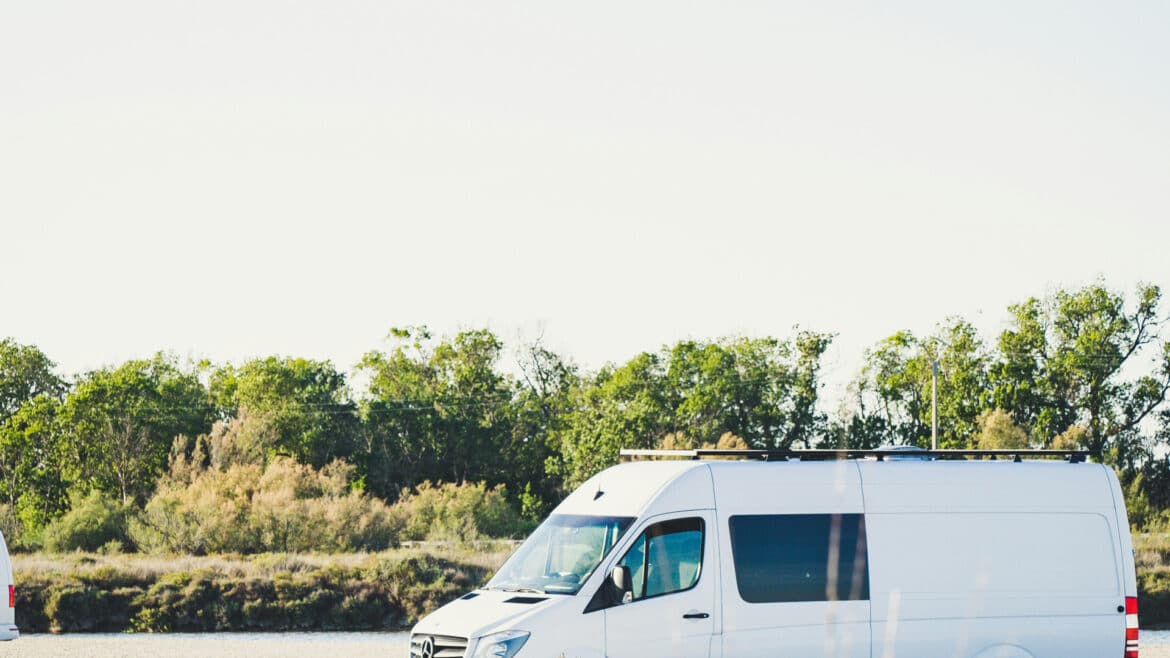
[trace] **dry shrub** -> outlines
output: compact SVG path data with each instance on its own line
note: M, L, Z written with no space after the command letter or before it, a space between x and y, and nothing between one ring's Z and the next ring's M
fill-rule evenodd
M490 489L483 483L439 484L424 482L414 491L405 491L392 511L403 527L401 538L408 540L452 541L467 542L490 538L516 537L523 536L532 529L532 523L522 517L508 501L503 484Z
M318 470L285 457L275 457L267 464L233 463L221 469L212 466L187 477L189 485L178 479L164 481L138 518L131 525L131 537L145 551L199 554L230 552L247 553L282 551L339 551L380 550L396 545L398 522L384 503L348 486L353 467L339 462ZM189 462L182 466L190 472Z
M986 410L979 415L977 422L980 432L977 438L977 445L979 449L1024 449L1029 448L1029 438L1026 430L1016 424L1010 413L998 408L991 410Z
M0 504L0 532L5 538L10 550L16 550L20 543L22 526L14 508L10 505Z

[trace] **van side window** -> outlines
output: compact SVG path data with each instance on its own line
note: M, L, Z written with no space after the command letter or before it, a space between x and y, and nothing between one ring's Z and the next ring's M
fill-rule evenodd
M699 517L666 521L650 526L637 539L619 563L630 568L634 601L691 589L696 585L700 577L704 537L703 521Z
M734 565L740 597L749 603L798 602L846 600L868 600L869 586L864 514L811 514L807 515L753 515L731 516L729 523Z

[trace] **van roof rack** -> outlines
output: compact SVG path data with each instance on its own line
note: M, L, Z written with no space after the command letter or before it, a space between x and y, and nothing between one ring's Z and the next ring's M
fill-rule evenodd
M696 460L707 458L736 458L765 461L786 461L793 459L808 461L843 460L847 459L906 460L920 459L935 460L972 458L981 460L985 458L992 460L1003 458L1020 463L1024 458L1041 457L1059 457L1073 464L1086 462L1089 456L1088 451L1012 449L982 450L950 449L942 450L921 449L909 445L876 449L797 449L783 450L761 449L622 449L619 454L623 461L639 458L680 458Z

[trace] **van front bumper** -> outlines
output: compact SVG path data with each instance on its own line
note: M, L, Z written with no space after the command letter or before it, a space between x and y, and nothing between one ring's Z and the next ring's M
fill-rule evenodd
M17 626L11 626L6 628L0 628L0 641L9 641L18 639L20 634Z

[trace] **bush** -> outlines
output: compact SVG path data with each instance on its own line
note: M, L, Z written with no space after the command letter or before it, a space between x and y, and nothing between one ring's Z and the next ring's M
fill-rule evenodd
M112 589L84 586L66 586L52 591L45 607L45 615L49 620L51 632L102 632L117 631L125 628L125 620L129 618L131 606L141 596L141 590L136 588L124 588Z
M369 630L386 628L405 615L394 614L395 608L388 599L385 588L362 580L358 569L326 566L318 569L297 572L277 571L266 579L251 578L209 570L167 574L152 585L137 603L129 624L133 630L147 632L280 631L301 630Z
M82 554L20 557L16 562L17 624L27 633L86 631L196 632L205 631L380 630L406 628L423 615L484 582L509 552L498 546L491 552L397 550L378 554L320 555L268 554L257 556L175 557L159 558L137 555Z
M387 505L347 486L353 467L337 462L319 470L279 456L267 464L233 464L222 470L212 469L196 474L189 483L164 482L131 528L131 538L146 551L199 555L224 552L253 553L280 551L358 551L381 550L397 545L398 523Z
M406 491L392 510L403 526L402 539L414 540L472 541L487 538L508 538L521 536L532 530L533 522L524 518L507 500L506 489L502 484L489 490L484 483L446 484L435 485L425 481L414 492Z
M467 564L460 564L425 553L415 553L381 559L362 573L365 579L380 588L384 588L393 607L402 611L403 617L397 621L401 625L412 624L429 612L454 599L486 580L489 572L485 569Z
M1139 606L1143 628L1164 628L1170 625L1170 570L1163 568L1139 571L1138 578Z
M15 550L20 545L21 537L21 525L14 508L8 505L0 505L0 533L2 533L10 550Z
M43 542L45 549L52 552L87 551L91 553L115 542L125 546L128 542L128 523L129 513L126 507L98 492L93 492L62 517L52 522L44 531Z

